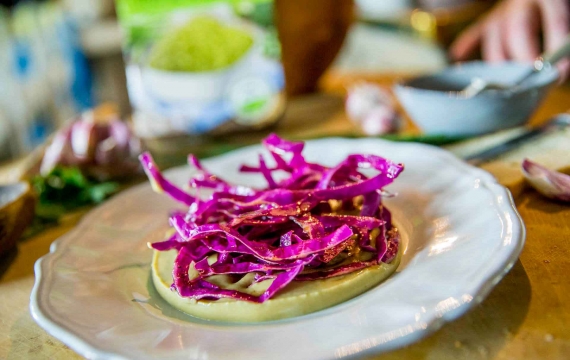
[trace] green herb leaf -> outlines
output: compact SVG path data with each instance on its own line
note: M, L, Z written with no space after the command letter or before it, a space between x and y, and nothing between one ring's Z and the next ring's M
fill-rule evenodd
M38 196L38 203L36 207L36 216L47 221L56 221L65 213L87 205L98 204L119 190L119 184L112 182L97 183L90 180L76 167L57 167L45 176L37 176L32 180L32 184Z

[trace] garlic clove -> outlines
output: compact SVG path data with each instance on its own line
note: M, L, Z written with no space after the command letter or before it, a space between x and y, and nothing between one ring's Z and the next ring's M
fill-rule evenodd
M356 84L348 89L345 105L345 109L347 114L351 120L358 123L364 120L370 113L372 111L379 106L393 108L393 104L388 92L378 85L364 82Z
M123 122L118 118L110 118L103 122L95 121L92 111L85 113L74 122L57 132L52 141L46 148L40 167L40 173L46 175L58 165L67 166L76 166L86 173L102 180L127 177L138 173L141 169L137 157L141 150L140 140L133 135L129 128L127 123Z
M101 165L106 165L114 163L120 160L121 155L117 152L117 143L115 139L111 137L109 137L104 140L98 144L95 154L95 163Z
M530 185L543 195L553 199L570 202L570 176L556 171L551 170L539 164L524 158L522 165L522 170L523 174Z
M375 136L397 131L399 120L397 112L388 92L380 86L372 83L360 83L351 87L348 91L345 106L346 112L349 118L360 126L365 134L371 136Z
M129 128L125 122L118 120L114 120L109 125L109 134L110 138L113 138L118 148L123 153L127 153L129 145L129 141L132 137Z
M72 150L70 144L71 132L69 128L67 128L56 134L50 144L46 149L40 165L40 174L45 175L49 174L59 163L67 163L71 159L67 159L73 157Z
M395 131L397 127L397 123L398 119L397 115L391 108L384 106L379 106L370 111L370 113L361 121L361 126L364 133L370 136L374 136L386 134Z
M71 125L71 145L74 155L80 159L89 159L93 157L98 141L97 130L94 123L86 121L77 121Z

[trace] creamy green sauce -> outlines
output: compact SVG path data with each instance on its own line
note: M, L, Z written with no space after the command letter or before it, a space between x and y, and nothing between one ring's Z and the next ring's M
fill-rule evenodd
M401 245L398 255L391 263L372 266L356 272L323 280L307 281L294 281L270 299L261 304L230 299L223 299L216 301L197 300L180 297L176 292L171 290L173 264L177 253L175 250L164 252L155 251L152 266L152 272L153 282L157 291L170 305L183 312L203 319L233 322L257 322L283 319L303 315L333 306L359 295L375 286L390 276L397 268L400 262L402 250ZM218 275L214 281L208 280L226 288L237 290L256 295L261 294L270 284L263 282L251 286L253 279L253 274L249 274L236 283L228 282L224 275Z
M247 32L238 28L225 25L213 17L201 16L193 19L159 39L151 51L150 62L151 67L162 70L185 72L202 72L218 70L225 68L236 62L250 49L254 42L252 36Z

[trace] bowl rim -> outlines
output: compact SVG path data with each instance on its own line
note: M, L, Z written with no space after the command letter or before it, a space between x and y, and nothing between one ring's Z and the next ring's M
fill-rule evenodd
M443 95L449 98L456 99L460 101L465 101L477 98L508 98L541 88L550 86L560 79L560 74L558 70L555 66L548 67L540 71L550 72L552 76L532 86L516 87L504 90L490 90L480 93L475 97L469 97L462 95L457 91L445 91L432 89L420 88L409 84L413 81L428 79L455 72L462 69L473 67L481 67L522 66L532 67L528 64L523 62L513 61L505 61L497 63L491 63L479 60L474 61L460 62L444 68L439 71L425 74L397 81L393 86L395 93L399 95L403 91L413 92L419 94Z
M10 205L16 202L24 196L30 189L30 184L25 181L19 181L12 183L4 184L0 184L0 188L7 188L12 187L16 188L18 192L17 195L11 198L6 202L2 202L0 197L0 211L2 211Z

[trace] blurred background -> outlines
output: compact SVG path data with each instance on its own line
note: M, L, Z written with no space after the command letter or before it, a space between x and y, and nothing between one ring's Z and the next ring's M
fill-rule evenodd
M117 18L116 3L112 0L76 0L22 1L0 1L0 161L21 157L46 141L52 133L74 119L86 110L106 103L126 121L131 119L132 112L127 85L124 56L125 32ZM446 66L445 48L459 31L488 8L492 2L479 0L448 1L444 0L327 0L313 0L309 2L297 0L277 0L273 7L282 48L282 55L287 97L291 98L319 90L319 80L324 72L333 72L337 77L346 74L407 74L433 71ZM248 1L238 1L240 9L248 9Z

